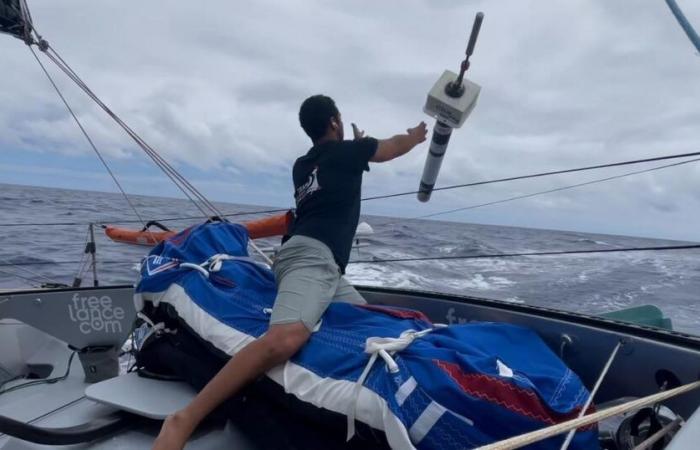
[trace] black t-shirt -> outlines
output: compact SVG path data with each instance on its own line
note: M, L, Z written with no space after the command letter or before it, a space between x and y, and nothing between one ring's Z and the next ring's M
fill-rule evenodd
M297 159L293 168L293 179L295 188L296 216L290 235L302 235L314 238L326 244L331 250L343 274L348 261L353 240L359 219L363 171L369 171L368 161L375 154L378 143L375 138L363 138L355 141L329 141L312 147L307 154Z

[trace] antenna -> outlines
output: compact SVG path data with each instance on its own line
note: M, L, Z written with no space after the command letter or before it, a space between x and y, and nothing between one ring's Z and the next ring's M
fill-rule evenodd
M445 91L449 96L457 98L461 96L464 92L463 79L466 72L470 68L470 63L469 59L473 53L483 20L484 15L483 12L478 12L475 17L471 33L466 51L466 57L464 61L462 61L460 68L460 72L456 80L448 84Z

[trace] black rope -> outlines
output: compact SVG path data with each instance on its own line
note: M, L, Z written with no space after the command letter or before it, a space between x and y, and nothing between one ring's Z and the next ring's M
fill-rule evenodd
M70 355L68 360L66 372L63 375L52 378L34 380L10 387L6 389L0 390L0 395L8 393L14 391L41 384L53 384L59 381L63 381L69 376L71 369L72 362L77 352L73 351Z
M434 190L444 190L489 184L568 173L613 167L665 160L696 156L700 156L700 151L691 153L677 154L591 166L512 177L435 188ZM117 219L113 220L98 220L91 222L56 222L40 223L36 222L28 223L0 223L0 227L45 226L83 226L92 224L119 224L140 223L140 220L128 219ZM665 168L697 161L697 158L689 161L652 168L646 170L615 176L567 187L565 189L588 185L597 182L601 182L626 176ZM223 214L222 217L237 217L287 211L291 208L277 208L271 209ZM365 201L416 194L419 191L407 192L362 198ZM201 216L176 216L178 217L157 218L158 221L201 220ZM514 198L492 202L483 205L509 201L522 198L519 196ZM542 194L564 189L560 188L549 191L543 191ZM540 194L529 194L524 198Z
M568 173L658 161L696 156L700 156L700 151L691 153L677 154L605 164L525 175L435 188L434 191L476 186L532 178ZM643 173L698 161L694 159L689 161L652 168L570 186L496 201L464 208L469 209L533 196L583 186L636 174ZM36 222L24 223L0 223L0 227L45 226L85 226L91 223L100 225L109 224L120 224L141 223L141 220L129 219L116 219L112 220L98 220L90 222L54 222L40 223ZM237 217L287 211L291 208L277 208L271 209L223 214L222 217ZM416 194L419 191L411 191L400 193L368 197L361 199L365 201ZM166 221L191 220L201 220L201 216L179 216L154 219L161 222ZM428 217L434 214L420 217Z
M404 262L419 261L442 260L479 259L498 258L528 256L550 256L576 254L612 253L650 251L668 251L679 250L700 249L700 244L684 244L686 245L667 246L633 247L610 249L588 249L534 252L469 255L437 256L384 259L360 260L350 261L349 264L370 263ZM70 261L30 261L11 263L0 263L0 267L41 265L52 265L77 264L82 261L72 260ZM97 262L100 264L135 264L134 260L125 261L113 260L105 260Z
M446 260L457 260L478 259L499 258L533 256L550 256L580 254L607 253L650 251L666 251L677 250L700 249L700 244L686 244L688 245L666 246L640 247L634 247L611 249L594 249L572 250L555 251L533 252L510 253L471 255L436 256L384 259L362 260L349 261L349 264L368 263L406 262L421 261Z
M0 274L3 274L8 276L12 276L27 282L28 283L32 286L35 287L40 287L41 283L38 283L35 279L11 272L0 270Z
M435 188L434 191L445 190L489 184L568 173L628 165L694 156L699 156L700 152L669 155L650 158L561 170L469 183ZM495 201L417 217L415 218L425 218L448 213L506 202L589 185L597 183L676 166L698 161L700 159L693 159L688 161L651 168L582 183ZM86 226L92 224L100 225L111 224L119 224L142 223L139 219L105 219L88 222L30 222L0 223L0 227L49 226ZM270 213L285 212L292 208L276 208L272 209L224 214L220 217L237 217ZM361 198L366 201L416 194L419 191L406 192ZM154 219L158 221L201 220L202 216L178 216Z
M46 76L66 108L91 147L110 176L116 185L126 201L137 217L144 223L144 222L114 173L109 166L101 153L96 146L79 119L46 68L30 45L28 48Z
M423 219L437 216L447 214L484 207L537 196L552 193L558 192L623 178L630 176L682 165L700 161L700 158L695 158L690 160L678 162L650 168L616 175L571 185L561 186L556 188L524 194L479 204L475 204L463 207L451 209L414 217L412 219Z
M216 215L220 215L219 210L183 176L149 145L118 116L98 98L83 81L61 57L55 49L47 46L45 54L70 78L122 128L153 161L175 184L205 217L208 215L201 205L194 200L190 194L197 198L203 205Z
M666 160L680 158L700 156L700 152L693 152L689 153L660 156L648 158L596 165L589 166L530 174L490 180L439 187L434 188L433 191L446 190L469 187L526 179L542 177L561 174L578 172L606 168L636 164ZM390 198L416 194L420 191L410 191L399 193L382 195L362 198L362 201Z

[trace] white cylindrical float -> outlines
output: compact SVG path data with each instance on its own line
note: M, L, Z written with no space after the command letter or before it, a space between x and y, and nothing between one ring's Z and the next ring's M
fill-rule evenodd
M437 120L434 128L432 138L417 195L418 201L427 202L430 198L439 173L453 129L461 127L475 106L480 92L480 86L464 78L456 97L450 90L458 75L450 71L445 71L429 93L423 111Z
M422 202L427 202L430 198L433 189L447 148L452 131L452 128L446 124L438 120L435 125L420 184L418 195L418 200Z

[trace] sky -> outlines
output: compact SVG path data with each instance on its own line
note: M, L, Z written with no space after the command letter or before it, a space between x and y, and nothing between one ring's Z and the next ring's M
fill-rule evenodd
M386 139L425 119L431 128L435 122L422 112L427 92L445 69L458 70L475 12L484 11L485 19L467 77L483 87L477 106L463 127L454 131L437 184L443 186L559 169L700 150L700 59L663 1L583 0L552 2L525 0L473 1L441 0L325 1L315 0L207 1L203 8L198 2L111 0L28 0L37 29L111 108L212 200L285 207L293 205L291 173L293 161L311 146L298 123L298 106L307 97L321 92L335 98L347 127L354 121L371 136ZM700 241L700 166L700 162L579 188L435 217L444 220L644 236ZM103 191L117 190L22 41L0 34L0 182ZM178 190L113 123L53 67L48 68L128 193L178 197ZM364 202L363 213L414 217L583 182L654 166L650 164L437 192L427 205L410 196ZM373 166L364 179L363 193L367 196L416 190L428 148L427 141L402 158ZM678 0L690 21L700 28L700 1Z

